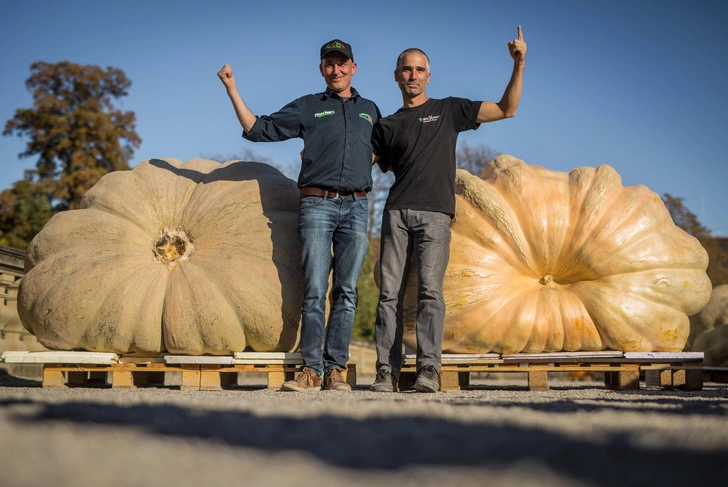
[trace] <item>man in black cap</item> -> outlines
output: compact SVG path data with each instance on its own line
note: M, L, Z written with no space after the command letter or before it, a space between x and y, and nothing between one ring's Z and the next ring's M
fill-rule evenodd
M304 366L295 379L284 383L281 389L293 391L314 391L324 389L351 390L342 375L349 357L349 347L357 301L356 283L367 251L368 202L367 192L371 190L372 151L371 142L372 127L380 117L379 109L373 102L362 97L350 84L357 67L350 45L337 38L321 46L319 68L327 86L324 92L298 98L271 115L256 117L247 107L238 92L231 67L227 64L218 72L244 131L243 138L255 142L269 142L300 138L304 140L301 169L298 180L301 195L298 230L301 246L301 261L304 283L300 348ZM333 272L330 313L327 328L325 322L325 310L329 275L333 263Z

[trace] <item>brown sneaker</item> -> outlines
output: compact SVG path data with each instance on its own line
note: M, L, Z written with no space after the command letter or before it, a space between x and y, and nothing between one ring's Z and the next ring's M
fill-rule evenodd
M321 388L321 378L315 371L305 366L300 373L292 380L287 381L282 384L281 390L286 391L295 391L300 392L319 391Z
M352 390L351 385L346 382L343 377L342 372L346 369L340 368L335 368L326 372L324 376L324 383L323 388L327 390L350 391Z

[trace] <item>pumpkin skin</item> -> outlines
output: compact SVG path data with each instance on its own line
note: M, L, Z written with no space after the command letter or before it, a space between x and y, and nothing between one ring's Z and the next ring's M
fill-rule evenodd
M47 348L118 352L202 354L224 354L249 348L258 351L287 351L295 348L300 321L302 286L299 245L296 232L299 195L296 184L270 165L252 162L232 161L223 164L198 158L186 163L171 158L145 160L132 170L107 173L83 198L81 209L57 213L29 245L19 293L18 310L23 324Z
M628 351L682 351L689 333L689 315L696 314L708 301L712 287L706 271L709 256L696 239L675 226L660 197L643 185L623 187L619 175L610 166L582 167L566 173L529 165L511 156L501 155L488 164L481 179L459 169L456 176L456 213L452 225L451 254L443 285L446 310L443 351L451 353L536 353L540 352L617 350ZM404 305L404 343L415 349L416 285L415 266L411 265Z
M707 305L698 313L690 318L691 330L686 349L698 352L704 352L704 365L723 367L728 366L728 283L714 287Z
M721 325L728 324L728 284L724 284L713 287L708 303L702 309L700 312L690 317L690 333L687 344L687 349L692 349L697 337L703 334L711 331Z
M704 360L703 364L706 366L721 367L728 367L728 324L721 324L697 336L694 341L693 346L694 351L704 352Z

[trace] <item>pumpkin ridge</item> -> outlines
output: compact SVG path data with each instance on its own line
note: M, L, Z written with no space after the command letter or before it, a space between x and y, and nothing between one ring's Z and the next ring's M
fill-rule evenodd
M173 269L164 299L162 325L165 347L172 353L197 355L206 353L217 354L227 354L245 349L245 331L240 329L236 314L220 291L215 281L199 277L209 277L197 263L186 262Z
M474 232L459 232L453 236L451 247L451 252L456 251L461 251L467 256L470 252L466 251L472 249L486 248L496 255L503 264L522 273L527 273L531 272L524 261L514 252L512 246L508 245L499 245L499 243L507 243L501 232L493 225L491 219L484 219L490 230L499 238L497 239L479 235ZM467 229L471 221L475 221L472 217L462 218L458 219L458 215L456 211L455 223L463 224ZM458 195L458 204L467 204L471 206L467 200ZM462 246L463 250L456 250L457 246ZM481 211L475 208L475 211Z
M456 193L462 195L490 221L496 231L500 233L503 241L512 248L515 254L522 262L524 266L532 272L537 273L536 265L530 258L525 249L529 248L520 226L510 222L517 222L516 215L498 191L488 185L480 186L476 183L482 180L463 170L458 170L456 174Z
M55 253L69 249L78 249L82 252L87 250L91 256L90 247L101 245L105 247L111 245L119 247L131 246L147 242L146 232L136 231L136 227L130 225L128 220L120 218L97 209L84 209L57 213L43 228L43 230L28 246L25 259L25 269L26 273L45 260L55 257ZM72 231L67 230L72 226Z
M637 198L637 192L633 190L637 187L628 187L623 191L624 195L619 200L615 199L614 204L621 203L627 207L616 212L610 208L605 210L609 215L610 222L605 223L601 219L599 224L590 234L586 244L579 249L586 254L600 253L601 247L606 246L617 250L608 258L612 258L625 252L628 247L638 246L645 240L654 240L655 234L665 227L666 221L658 219L649 214L650 210L645 210L645 199L651 200L651 194L642 194L643 198ZM634 221L639 219L635 214L640 213L639 220L646 220L652 227L642 228L625 235L626 231L637 226Z
M574 261L579 262L581 258L573 256L580 256L587 252L585 248L597 240L594 234L601 232L606 225L601 221L610 216L604 207L611 207L612 200L619 200L614 194L622 191L621 178L610 166L602 165L596 169L592 168L593 176L588 187L584 185L584 197L580 206L577 220L573 222L574 227L573 238L565 247L570 250L565 261ZM578 175L586 171L575 173L575 180ZM609 204L604 202L610 200Z
M559 217L565 218L566 227L568 227L569 208L568 203L568 179L564 173L555 173L539 166L527 165L518 159L519 178L515 178L515 184L506 183L498 187L501 193L507 193L506 198L514 209L518 224L525 238L534 267L538 275L551 274L557 263L558 253L565 243L564 223ZM554 221L558 222L557 226L548 224Z
M493 300L488 303L489 307L484 314L482 309L478 310L467 310L459 315L461 322L474 322L466 315L477 315L477 323L482 323L482 326L465 327L466 331L460 331L464 336L465 340L459 340L456 344L467 343L482 343L486 351L493 351L502 352L499 345L507 334L513 331L512 327L495 326L491 326L502 321L503 310L515 301L523 299L523 295L527 294L533 291L533 287L528 287L517 290L512 290L507 297L501 297L498 303L493 304ZM446 340L451 340L457 328L451 327L446 330ZM461 348L455 348L448 345L448 351L452 353L461 353Z
M456 254L460 256L466 256L474 255L476 250L480 248L485 248L489 250L491 255L496 257L486 260L468 260L458 267L464 270L466 266L479 269L486 270L490 273L501 274L508 274L515 272L536 277L536 275L531 273L531 270L525 267L521 261L517 261L513 262L502 254L499 247L493 246L479 245L478 242L464 235L457 235L451 242L451 255ZM504 269L505 271L498 272L499 269ZM456 273L450 275L458 275Z
M33 295L38 299L33 300L30 308L22 310L30 315L35 312L34 308L43 296L53 288L59 286L58 281L48 281L40 283L33 277L40 273L50 272L60 262L82 257L80 250L89 249L86 255L95 256L106 250L108 254L112 254L111 250L99 243L67 248L56 253L50 257L46 256L27 270L26 274L20 283L20 287L26 289L30 286L34 287ZM83 262L83 269L75 269L81 274L86 267L103 266L103 257L99 257L99 261L94 260ZM112 249L117 252L126 249L134 251L139 250L137 244L118 244ZM142 252L137 256L132 256L133 252L117 254L117 260L142 257ZM29 331L34 332L32 328L33 320L23 320L23 324ZM27 293L19 290L19 302L27 302ZM62 279L72 274L73 273L64 273ZM113 262L114 259L107 259Z
M236 272L235 264L231 265L232 259L227 260L227 265L223 265L224 260L208 257L209 249L205 250L194 263L209 276L216 276L212 280L225 297L228 304L234 311L244 332L247 346L255 349L262 348L272 351L291 351L292 343L295 339L294 333L300 323L301 300L303 292L299 284L300 272L292 272L288 266L277 267L270 259L261 262L268 265L259 271L247 261L239 264L244 270L249 278L243 281L238 281L238 287L220 286L220 277L224 277L227 273ZM279 279L285 287L300 288L295 300L281 302L281 297L271 288L261 288L257 276L270 271L271 264L274 272L278 272ZM267 301L270 306L261 306L257 309L242 309L237 305L248 295L256 295L259 300ZM278 319L282 319L284 326L280 333L274 333L267 323L271 318L264 312L275 307ZM227 282L231 279L222 279L222 282Z
M658 351L681 351L687 340L689 328L687 316L673 307L655 303L625 291L584 283L584 286L575 286L574 290L591 314L593 309L600 309L601 320L594 320L604 342L610 349L626 351L638 351L646 349Z
M151 263L147 262L129 269L125 276L119 276L107 296L101 303L95 314L91 318L91 322L98 324L93 328L86 328L80 342L82 348L94 351L124 353L135 351L147 353L161 353L165 351L161 327L162 301L159 299L158 313L152 316L146 304L155 302L150 297L158 289L165 289L169 273L164 270L156 274L165 282L161 283L154 278L144 279L138 279L138 275L144 275L144 268L155 270L157 263ZM143 341L136 338L141 329L149 327L156 328L157 341L156 346L141 346L138 344L147 344L148 340ZM124 290L135 289L142 298L133 307L127 298L128 294ZM134 319L129 321L135 323L134 328L119 326L119 322L123 323L125 314L133 315ZM125 344L115 344L112 337L118 337L117 331L126 332L128 336L126 340L116 340ZM114 309L114 304L118 304L122 300L119 311ZM125 311L137 310L126 314ZM108 330L108 334L104 334L104 330Z
M26 327L33 332L42 344L59 348L57 343L64 343L66 349L79 348L74 345L83 334L86 327L101 305L99 301L87 299L101 287L111 282L111 274L121 266L107 268L106 264L111 261L118 262L118 248L102 248L89 256L79 254L73 249L69 249L41 263L24 276L20 286L26 285L19 293L19 312ZM54 273L58 277L52 282L39 282L36 275ZM55 322L70 323L72 327L57 329L53 326ZM31 294L31 302L26 302ZM94 274L99 275L97 279L93 278ZM30 293L27 286L31 286Z

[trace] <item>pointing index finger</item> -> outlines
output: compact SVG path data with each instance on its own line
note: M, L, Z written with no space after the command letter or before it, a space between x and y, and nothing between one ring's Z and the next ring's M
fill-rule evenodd
M518 40L521 40L522 42L523 38L522 29L520 25L518 27Z

